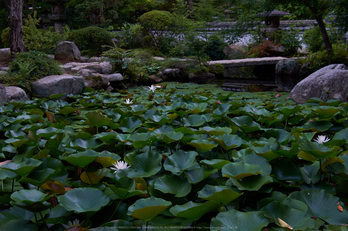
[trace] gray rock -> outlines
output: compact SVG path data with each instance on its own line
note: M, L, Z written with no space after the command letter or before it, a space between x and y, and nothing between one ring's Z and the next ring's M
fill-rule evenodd
M296 84L300 81L299 74L299 72L301 67L295 60L291 59L283 59L285 60L281 60L276 64L275 71L275 81L278 86L278 91L291 91Z
M34 94L44 97L48 97L53 94L81 94L84 87L84 82L85 82L84 78L80 76L75 76L66 74L64 75L54 75L48 76L31 83L31 87L33 91Z
M95 73L91 73L92 76L88 77L85 77L85 87L89 87L94 89L97 90L104 88L106 88L110 83L108 78L100 75L101 74ZM82 69L85 70L87 69Z
M329 99L335 98L341 101L348 101L348 71L347 67L343 64L332 64L318 70L307 77L300 82L293 88L288 97L294 99L298 103L305 103L309 99L315 97L319 98L325 101Z
M291 59L282 59L284 60L280 60L276 65L275 69L275 73L278 75L298 75L299 72L301 67L295 60Z
M6 93L6 89L4 85L0 84L0 106L4 104L6 102L8 102L7 94Z
M78 71L77 74L84 77L91 77L95 76L93 74L97 72L94 70L86 69L82 69Z
M178 68L170 68L163 70L163 75L161 77L166 81L171 81L169 80L177 81L181 79L182 79L181 72L180 74L180 69Z
M75 62L79 62L81 59L81 53L77 46L73 42L69 41L61 41L57 46L55 52L55 60L56 60L61 63Z
M10 48L4 48L0 49L0 62L7 62L9 61L11 57L11 53Z
M118 82L123 80L124 79L122 75L123 74L118 73L110 74L104 74L94 73L93 75L97 77L98 76L102 77L106 81L111 83L112 82Z
M29 99L26 93L22 88L14 86L7 86L9 87L4 87L6 88L6 92L8 99L8 101L24 101L29 100Z
M152 83L158 83L163 81L163 79L156 75L151 75L148 77L148 81Z

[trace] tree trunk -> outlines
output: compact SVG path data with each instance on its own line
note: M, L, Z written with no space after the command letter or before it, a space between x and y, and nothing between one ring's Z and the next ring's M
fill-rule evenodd
M331 54L333 52L332 48L332 44L330 40L329 36L327 32L325 24L322 17L322 14L318 15L317 14L315 18L318 24L322 37L326 50L327 54Z
M19 52L23 52L25 51L25 47L23 39L23 33L22 18L22 14L23 0L11 0L10 13L9 18L10 38L10 46L12 57L15 53Z

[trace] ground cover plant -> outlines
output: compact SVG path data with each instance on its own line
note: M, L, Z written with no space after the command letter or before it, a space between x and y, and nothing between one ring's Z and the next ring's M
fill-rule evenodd
M318 99L312 99L301 105L297 105L283 95L272 92L246 93L236 93L224 91L213 85L200 85L184 83L164 83L158 86L141 87L120 91L116 93L90 91L76 96L70 95L67 101L58 100L59 96L53 96L49 99L35 99L24 102L12 102L0 107L0 187L0 218L1 230L181 230L187 229L226 230L347 230L348 213L345 205L348 199L346 190L347 176L348 103L341 103L337 100L322 101Z

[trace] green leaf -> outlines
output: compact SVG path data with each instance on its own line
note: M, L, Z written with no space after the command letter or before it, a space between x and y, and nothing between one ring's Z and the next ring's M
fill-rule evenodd
M284 203L278 202L273 202L269 204L264 208L262 210L265 214L265 216L270 218L274 220L277 225L282 226L279 222L278 218L285 222L289 225L295 230L306 230L312 228L316 227L315 226L313 219L309 216L307 216L306 212L295 209L283 204Z
M144 192L140 190L129 190L122 188L118 188L114 185L111 185L107 184L110 189L122 200L124 200L131 197L142 194L144 194Z
M99 112L93 111L94 112L89 112L85 114L85 115L89 121L90 121L92 125L97 127L108 126L110 122L110 119L104 116Z
M39 212L47 209L50 204L45 201L54 195L50 196L35 189L31 189L27 190L28 189L23 189L12 193L11 198L12 199L11 204L15 206L17 206L32 212Z
M83 168L87 166L87 165L91 163L98 158L99 153L95 151L88 149L88 150L81 152L79 152L75 154L71 154L67 156L63 156L62 159L72 164Z
M339 198L327 193L323 190L316 190L306 189L299 192L294 192L290 194L289 198L299 200L305 203L309 208L308 212L310 216L314 216L323 220L330 224L335 225L339 225L346 224L348 219L348 212L345 208L342 212L338 210L338 205L344 206L344 205Z
M242 195L243 193L236 189L233 190L232 188L225 186L219 186L205 185L203 189L202 190L198 192L198 197L199 197L206 200L213 200L218 202L223 205L225 205L236 199Z
M204 160L200 161L200 163L205 164L215 169L216 169L220 170L224 165L225 167L225 165L230 163L230 161L226 160L217 159L213 159L211 160Z
M26 176L43 162L39 161L41 160L31 159L23 159L22 162L10 162L2 166L2 168L10 170L21 176Z
M198 129L200 130L198 131L202 131L210 135L217 135L230 134L232 131L232 129L228 127L203 127Z
M154 188L164 193L168 193L173 194L177 197L183 197L187 195L191 190L191 186L188 182L186 178L183 178L179 176L171 175L166 174L166 175L160 177L156 179L154 184Z
M159 141L161 141L167 144L169 144L173 142L181 140L181 139L184 135L184 134L180 132L170 131L171 132L166 132L162 133L159 137L157 137Z
M128 175L130 177L148 177L154 175L161 170L162 166L161 162L162 158L160 154L156 152L151 151L149 152L140 154L135 157L130 164L131 164L131 168Z
M323 159L336 156L340 153L341 149L340 147L336 146L330 148L323 145L315 142L311 142L310 140L306 139L304 139L300 144L300 146L299 146L301 150L316 157L320 159Z
M202 125L206 122L206 120L202 115L194 114L192 115L190 115L183 117L184 126L187 126L198 127Z
M132 134L129 138L129 139L132 143L132 145L134 148L138 148L138 149L142 148L146 146L151 146L152 143L155 142L156 138L155 139L155 134L151 132L146 132L148 133L138 133Z
M260 130L261 128L260 124L256 123L250 116L239 116L241 117L236 117L232 118L232 120L243 132L248 133L254 132Z
M297 182L301 181L302 177L301 176L300 171L295 163L286 158L278 158L272 164L272 173L280 180L289 181L293 181Z
M193 167L197 169L196 155L197 157L198 153L194 151L191 151L185 152L182 150L178 150L168 157L164 162L163 166L167 171L171 171L173 173L179 173L189 169Z
M225 134L224 135L218 136L213 136L211 139L217 142L219 145L220 146L226 150L226 151L231 149L234 148L239 147L243 144L243 140L237 135Z
M207 213L211 212L211 211L215 210L221 206L218 202L211 200L213 201L208 201L204 203L197 203L190 201L185 204L181 205L176 205L171 208L170 207L170 212L175 216L179 217L188 218L195 221L197 220Z
M241 231L258 231L265 227L269 224L269 220L265 217L264 217L263 213L259 211L255 212L240 212L234 209L232 209L226 212L221 212L215 217L217 218L212 218L210 226L212 231L224 230Z
M257 191L264 185L269 183L273 182L273 178L269 176L255 175L253 176L245 177L239 180L232 178L230 178L230 180L233 184L235 186L240 190Z
M73 211L77 213L81 213L100 210L101 208L109 203L110 199L109 197L104 194L101 190L94 188L76 188L69 191L68 191L63 195L57 197L59 202L65 209L69 211Z
M135 129L139 128L142 124L141 119L140 121L137 117L131 116L132 117L127 117L122 120L119 125L119 129L126 133L130 133L134 131Z
M151 198L141 199L138 200L132 205L128 208L127 216L128 215L144 221L149 221L156 217L159 214L172 205L172 203L159 198L149 197Z
M192 146L205 153L209 151L215 147L219 146L218 145L215 141L211 141L203 139L200 139L196 140L191 140L193 141L186 143Z

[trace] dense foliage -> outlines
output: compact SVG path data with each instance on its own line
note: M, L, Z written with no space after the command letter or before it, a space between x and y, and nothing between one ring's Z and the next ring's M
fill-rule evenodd
M53 96L49 99L36 99L25 102L12 102L0 107L0 148L0 180L1 185L0 208L0 221L2 230L122 230L126 228L130 230L179 230L187 228L195 229L228 230L345 230L348 218L346 205L348 198L346 189L348 172L347 162L348 104L334 99L324 102L314 98L301 105L297 105L291 100L286 100L286 96L274 93L247 93L235 94L207 85L165 83L160 86L142 87L121 91L117 93L101 92L87 92L82 95L68 96L69 102L54 99L61 96Z
M46 76L53 75L57 75L62 74L62 70L60 69L59 65L55 60L51 58L46 54L41 52L35 51L28 52L22 53L17 54L15 59L10 63L9 67L10 71L8 76L1 76L0 83L5 83L9 85L21 87L29 93L31 93L31 88L30 83L35 81Z
M114 37L112 33L111 33L105 29L96 26L92 26L90 27L86 27L81 29L70 31L68 37L69 40L74 42L80 50L82 55L87 55L91 56L96 55L100 55L104 50L104 46L113 44L112 43L112 38Z

